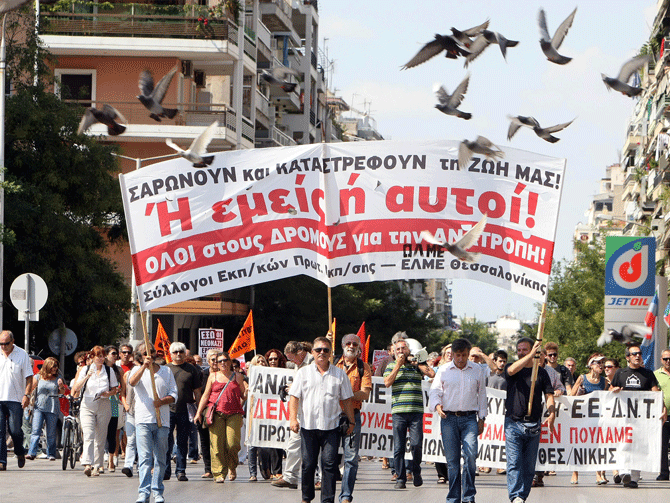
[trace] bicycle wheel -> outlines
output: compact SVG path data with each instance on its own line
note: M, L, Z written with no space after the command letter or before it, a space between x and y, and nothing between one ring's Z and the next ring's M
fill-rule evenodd
M75 428L73 430L73 452L70 461L71 468L74 469L77 462L80 459L83 452L83 440L81 435L81 431L78 424L74 424Z
M69 421L64 424L63 439L62 466L63 471L67 468L68 459L72 456L73 452L72 443L73 439L72 434L72 425Z

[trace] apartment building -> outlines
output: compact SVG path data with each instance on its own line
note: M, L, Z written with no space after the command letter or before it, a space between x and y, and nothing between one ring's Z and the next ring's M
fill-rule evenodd
M323 71L317 64L319 26L318 5L315 0L256 0L217 2L210 0L204 5L169 1L138 3L122 1L100 4L75 0L55 7L43 7L39 17L40 36L46 47L56 58L57 93L84 106L110 104L124 115L128 123L127 131L119 136L108 136L106 127L97 123L88 132L104 141L119 144L121 170L125 172L144 167L175 152L164 144L166 137L185 148L208 126L216 120L219 124L208 150L217 151L303 144L323 141L327 129L326 120L327 106ZM198 327L225 326L233 321L232 316L246 316L252 300L252 287L173 305L153 311L173 337L195 348ZM156 82L177 66L177 70L162 104L180 111L174 119L153 120L137 98L139 74L147 68ZM283 66L297 70L303 78L288 77L297 85L291 92L267 83L260 77L263 71ZM132 272L129 249L114 250L113 257L130 285Z

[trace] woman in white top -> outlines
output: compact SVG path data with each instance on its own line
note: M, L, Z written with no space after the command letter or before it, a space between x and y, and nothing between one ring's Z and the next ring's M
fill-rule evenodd
M82 369L73 388L73 393L80 393L82 397L80 412L80 418L83 434L84 444L81 462L84 467L84 473L88 476L97 476L103 469L103 458L108 425L111 418L111 404L107 398L117 393L119 384L114 372L105 365L106 352L102 346L95 346L91 351L93 359L91 364Z

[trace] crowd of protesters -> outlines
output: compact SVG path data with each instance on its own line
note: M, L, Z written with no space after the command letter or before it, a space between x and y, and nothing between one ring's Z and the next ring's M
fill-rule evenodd
M457 339L420 363L412 359L405 332L397 332L388 347L388 355L373 368L361 359L360 339L352 333L342 337L342 357L333 360L332 334L311 342L290 341L283 350L272 348L243 365L224 351L209 349L204 362L179 341L170 345L172 363L166 364L164 355L142 345L99 346L75 354L76 374L66 387L57 359L49 356L35 374L27 354L14 344L12 332L0 332L0 436L12 443L19 468L39 457L53 461L58 458L57 444L58 394L70 392L81 399L80 417L84 446L80 461L84 475L91 477L114 471L119 462L126 477L139 476L138 502L164 501L164 480L171 480L173 460L176 481L187 482L186 463L204 462L201 477L219 483L236 480L238 464L248 458L250 483L265 479L278 488L301 489L303 501L311 501L320 488L322 503L334 502L337 481L342 480L339 503L351 503L358 469L362 403L369 398L372 375L380 376L390 390L394 445L393 459L382 459L381 469L390 469L395 489L404 489L410 480L416 488L424 484L421 457L424 407L421 382L430 380L428 410L439 414L445 461L434 463L438 484L448 484L447 502L475 502L475 477L492 469L477 466L477 439L483 430L487 414L486 388L506 390L506 468L496 472L506 476L509 500L513 503L524 503L533 487L543 487L546 473L535 470L542 421L553 430L555 398L563 394L572 396L610 390L664 391L661 469L656 480L669 480L668 455L670 423L665 422L670 401L670 349L663 351L661 367L654 372L643 368L640 346L632 345L625 349L627 365L621 369L618 361L598 352L589 356L584 373L577 372L577 361L569 356L560 363L558 344L523 338L517 342L514 362L503 349L487 355L464 339ZM293 385L288 389L290 432L286 449L245 446L243 433L250 367L256 366L294 369ZM636 470L613 471L612 480L628 488L637 488L640 476ZM528 411L533 368L539 357L539 366L530 415ZM0 446L0 471L7 470L7 441ZM595 472L598 486L609 482L604 471ZM405 461L407 437L413 460ZM338 457L337 446L344 437L344 453ZM579 472L572 473L571 484L579 484ZM31 419L25 419L24 410L33 410ZM28 435L21 424L28 422Z

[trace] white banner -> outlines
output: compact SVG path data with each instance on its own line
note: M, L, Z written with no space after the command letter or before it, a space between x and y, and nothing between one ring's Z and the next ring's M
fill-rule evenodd
M495 162L476 156L459 171L457 161L459 142L451 141L421 143L378 141L231 151L217 154L211 167L199 170L180 157L119 176L141 309L148 310L205 295L300 274L309 275L331 286L347 283L401 279L468 278L486 282L542 302L546 297L566 161L506 147L503 159ZM473 251L483 253L478 264L463 264L442 247L421 241L420 232L427 229L439 239L454 243L486 214L488 218L486 227Z
M594 392L588 395L556 398L556 433L550 433L546 426L542 426L537 470L573 471L589 471L631 468L645 471L658 472L660 468L661 415L663 403L661 392L622 392L618 393L608 392ZM253 366L251 371L247 417L247 443L254 446L285 448L289 440L288 404L279 399L279 387L292 382L293 370ZM393 439L391 405L391 390L385 387L381 377L372 377L373 388L368 401L364 403L361 411L362 427L360 456L372 456L393 457ZM478 440L478 467L506 468L504 424L505 392L487 387L488 411L484 431ZM424 417L423 461L445 462L438 414L425 412ZM429 382L423 381L424 407L427 407Z

